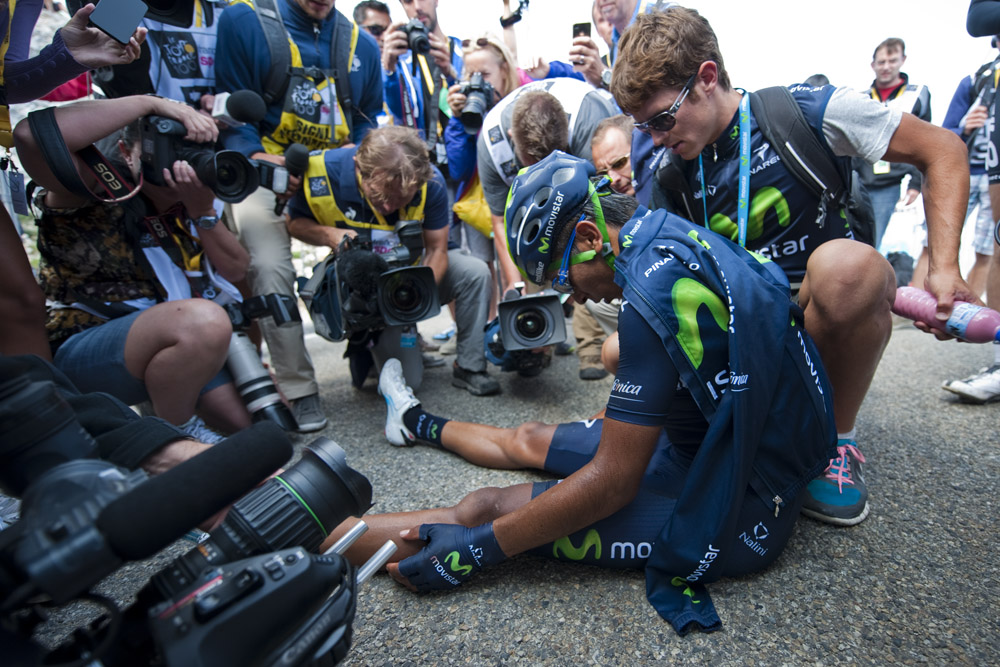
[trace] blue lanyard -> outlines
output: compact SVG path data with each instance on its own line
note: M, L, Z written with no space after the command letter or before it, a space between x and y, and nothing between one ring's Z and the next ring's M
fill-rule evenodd
M739 109L740 137L739 188L738 209L738 239L740 247L745 247L748 224L750 165L750 127L749 94L745 92L742 97Z
M745 247L749 213L750 141L749 94L744 92L739 108L740 146L738 206L737 212L738 216L738 242L741 247ZM701 183L704 223L705 228L710 228L707 215L707 195L705 185L702 157L699 153L699 174Z

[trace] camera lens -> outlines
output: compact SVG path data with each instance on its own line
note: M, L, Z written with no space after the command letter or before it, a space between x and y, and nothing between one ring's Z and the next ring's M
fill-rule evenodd
M399 324L417 322L429 316L437 303L436 293L431 291L437 289L433 281L433 274L425 271L426 267L406 267L387 272L380 276L379 299L383 317L387 323Z
M360 516L371 507L372 488L367 478L347 465L345 452L335 443L327 438L318 438L303 450L302 458L295 465L272 478L236 502L221 525L211 533L209 539L179 558L151 579L151 583L164 599L170 599L188 587L205 568L296 545L313 552L333 529L349 516Z
M515 319L515 329L519 335L528 340L537 340L543 337L546 332L546 319L543 313L533 308L518 313Z
M211 186L217 197L223 201L233 203L240 202L251 194L259 185L259 176L257 171L247 158L239 152L226 150L213 154L210 167L205 170L210 169L209 180L202 179L204 183ZM201 171L197 173L201 179Z
M468 94L466 103L462 110L460 120L467 134L474 135L478 133L482 127L489 105L485 94L480 91L473 91Z

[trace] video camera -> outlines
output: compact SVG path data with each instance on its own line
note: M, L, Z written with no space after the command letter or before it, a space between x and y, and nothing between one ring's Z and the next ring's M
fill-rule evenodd
M505 371L517 370L521 375L529 376L536 375L550 363L550 355L537 353L538 348L557 344L566 340L566 330L562 304L560 295L552 290L546 290L533 294L521 294L525 283L515 283L498 305L498 316L487 325L485 339L487 359Z
M256 347L245 332L250 328L253 319L270 316L278 327L301 320L295 298L288 295L273 293L252 298L240 303L231 303L224 306L234 329L228 350L227 367L233 377L233 382L253 420L257 422L266 419L274 422L287 431L297 430L297 422L283 401L268 371L264 367Z
M299 278L299 294L307 305L318 335L331 341L341 341L358 332L378 330L387 326L412 324L432 317L440 311L437 285L431 267L411 265L423 254L422 224L415 220L402 220L395 224L395 232L401 243L384 253L374 253L371 239L346 237L335 254L331 254L315 267L311 279Z
M494 89L492 85L484 80L482 73L474 72L468 81L463 84L460 92L466 96L466 102L462 109L460 119L466 134L475 135L481 130L486 114L494 105Z
M340 555L364 530L362 521L323 556L311 553L334 527L350 516L359 516L372 506L369 480L348 466L342 448L322 437L306 447L299 462L243 495L291 456L291 445L281 431L269 423L253 426L151 480L141 471L130 472L94 458L97 446L52 382L31 382L21 375L0 384L0 490L23 498L21 519L0 534L0 643L10 664L52 664L56 661L111 665L328 665L343 658L350 644L357 586L396 550L390 541L358 572ZM201 544L152 577L133 604L122 612L110 599L87 591L126 561L148 558L235 500L224 521ZM33 630L45 620L45 608L85 599L105 606L107 614L74 632L71 639L47 654L32 638Z

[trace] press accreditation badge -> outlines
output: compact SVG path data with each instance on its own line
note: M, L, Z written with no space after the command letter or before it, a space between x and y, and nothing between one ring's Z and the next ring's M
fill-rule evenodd
M873 164L873 173L877 175L886 174L890 173L890 163L884 160L880 160Z

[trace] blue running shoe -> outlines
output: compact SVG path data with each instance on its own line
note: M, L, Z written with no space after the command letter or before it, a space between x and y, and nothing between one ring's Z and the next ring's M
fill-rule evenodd
M831 460L829 465L824 473L810 482L807 487L805 500L801 512L807 516L829 523L842 526L857 525L869 515L868 492L864 481L862 465L865 461L854 440L840 439L837 446L838 457Z

